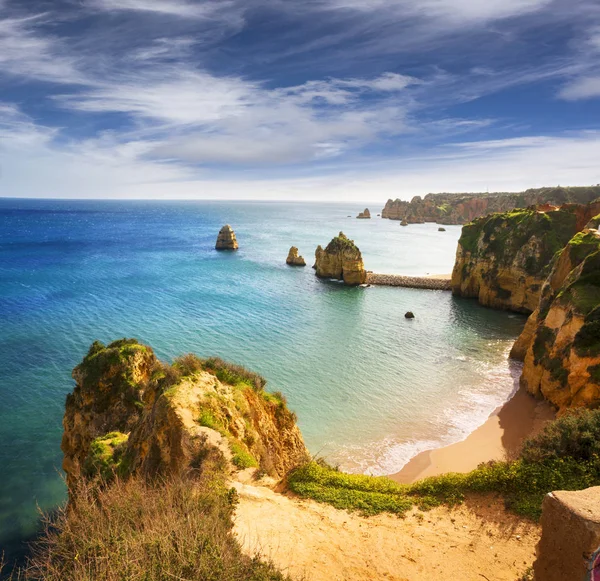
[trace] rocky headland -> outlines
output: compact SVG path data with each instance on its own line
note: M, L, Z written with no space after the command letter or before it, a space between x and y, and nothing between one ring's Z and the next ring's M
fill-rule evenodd
M237 250L239 247L236 237L235 233L230 225L224 225L221 229L218 235L215 247L218 250Z
M367 275L360 250L355 244L353 240L348 239L344 233L340 232L338 236L332 239L324 250L320 245L316 248L314 268L318 277L339 280L343 280L345 284L352 285L359 285L365 283Z
M298 247L292 246L289 251L288 255L286 259L286 264L292 266L306 266L305 260L300 254L299 256L299 252Z
M535 189L531 189L518 193L493 193L451 194L447 193L429 194L424 197L414 196L410 202L398 199L394 200L388 200L382 212L382 218L403 221L407 224L430 222L436 222L442 224L465 224L477 218L491 213L506 212L516 208L525 208L529 206L544 204L560 205L570 203L586 204L600 197L600 186L588 187L550 187Z
M106 346L96 341L72 374L77 386L67 398L61 447L64 454L63 466L70 486L82 477L141 474L145 476L182 474L193 465L198 466L206 456L217 454L225 460L231 471L254 466L275 477L281 477L308 457L295 417L288 409L282 395L265 392L263 377L217 359L202 360L192 355L180 357L171 365L158 360L151 348L133 339L122 339Z
M457 250L456 260L452 276L452 291L457 296L478 298L479 302L485 306L512 310L527 314L533 312L537 306L543 284L550 272L552 259L569 241L577 232L581 231L593 216L600 211L600 201L585 205L566 204L558 208L548 205L494 214L477 219L463 227Z

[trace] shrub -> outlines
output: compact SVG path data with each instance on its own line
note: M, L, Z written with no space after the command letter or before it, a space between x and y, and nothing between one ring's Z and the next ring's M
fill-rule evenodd
M116 480L111 486L99 489L85 482L79 482L72 509L62 508L55 519L46 519L46 529L42 537L33 547L33 556L24 573L24 578L48 581L120 581L124 579L142 579L146 581L177 579L204 581L277 581L286 578L271 565L243 555L231 532L233 506L236 496L227 489L220 469L207 469L202 475L186 476L149 484L136 477L127 481Z
M230 385L237 386L249 385L257 391L261 391L266 386L266 379L258 374L248 370L242 366L225 361L217 357L212 357L203 361L203 368L212 373L221 381Z
M584 462L597 461L600 456L600 410L579 409L571 412L547 425L544 431L538 435L526 441L523 446L521 457L526 461L532 463L565 458L569 458Z

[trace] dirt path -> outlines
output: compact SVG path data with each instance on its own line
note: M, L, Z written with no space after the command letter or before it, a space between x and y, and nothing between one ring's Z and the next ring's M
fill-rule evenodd
M241 498L235 518L235 532L247 552L272 559L276 565L297 579L309 581L423 581L437 579L453 581L516 581L533 562L535 547L539 537L539 527L521 520L504 510L500 501L489 496L474 498L454 509L439 507L427 512L413 511L403 519L389 515L366 518L311 501L301 500L276 493L265 487L235 483Z

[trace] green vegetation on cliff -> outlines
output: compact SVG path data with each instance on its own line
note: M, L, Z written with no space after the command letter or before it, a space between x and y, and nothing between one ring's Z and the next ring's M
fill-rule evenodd
M567 415L548 425L541 434L527 441L519 458L513 461L487 463L466 474L451 473L428 478L409 485L398 484L387 478L346 474L319 462L312 462L292 472L288 480L289 489L301 496L330 504L339 509L357 510L367 515L388 512L402 514L413 507L427 508L443 504L455 504L463 500L466 494L494 492L502 495L508 508L524 516L535 519L539 518L543 496L553 490L577 490L600 484L600 410L581 410Z
M471 258L494 256L499 266L510 266L516 255L534 239L539 242L526 259L524 264L527 274L534 275L548 269L549 264L555 253L564 247L576 231L576 217L574 213L567 211L540 212L532 209L524 209L486 216L464 226L459 243L463 249L471 254Z
M346 250L350 250L360 252L353 240L351 240L341 231L338 236L334 237L328 244L325 249L326 252L330 254L335 254L342 251Z

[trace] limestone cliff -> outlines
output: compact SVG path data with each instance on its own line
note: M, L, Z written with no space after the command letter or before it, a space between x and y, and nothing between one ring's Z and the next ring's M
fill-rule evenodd
M530 317L522 334L511 353L512 357L525 359L520 383L531 393L542 396L557 406L560 412L572 407L597 407L600 403L600 233L595 229L585 229L573 237L553 262L553 267L543 287L538 307Z
M596 209L596 205L565 205L560 208L531 208L487 216L476 220L464 226L459 240L452 278L452 290L455 295L478 298L480 303L490 307L507 309L529 314L537 307L542 285L550 271L550 263L555 254L562 249L578 230L587 215Z
M218 250L237 250L239 247L236 237L235 233L230 225L224 225L221 229L218 235L215 247Z
M367 275L359 248L355 245L354 241L347 238L342 231L338 236L332 239L325 249L320 246L317 247L315 255L316 261L314 266L317 276L323 278L330 278L340 280L349 285L356 285L365 283Z
M404 220L408 223L436 222L442 224L465 224L479 217L496 212L504 212L517 208L525 208L532 205L550 204L559 206L566 203L586 204L600 197L600 185L589 187L564 187L530 189L520 193L492 193L452 194L444 193L427 195L423 198L415 195L410 202L398 199L394 200L388 200L382 212L382 217L397 220Z
M299 251L297 247L292 246L289 251L286 261L286 264L293 266L306 266L305 259L299 255Z
M232 470L255 466L275 477L280 477L307 458L307 452L293 414L288 409L282 394L270 394L264 390L264 379L239 367L214 359L201 360L191 354L180 358L171 365L161 363L150 348L132 339L113 342L108 347L96 342L72 374L78 385L67 398L62 445L64 456L63 466L70 484L80 475L89 476L99 472L105 476L114 471L122 475L137 473L151 475L163 473L181 473L191 466L199 467L207 454L220 453L229 463Z

